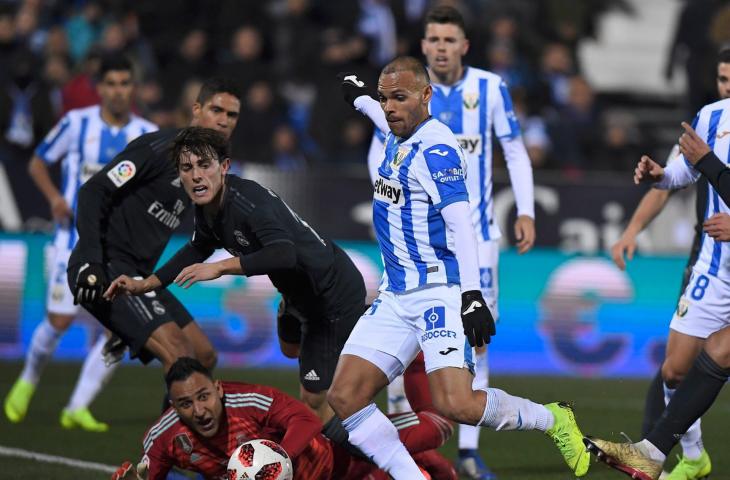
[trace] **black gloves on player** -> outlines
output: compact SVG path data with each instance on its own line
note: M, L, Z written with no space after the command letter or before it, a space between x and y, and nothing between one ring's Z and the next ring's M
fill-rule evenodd
M106 274L102 265L98 263L84 263L79 267L73 288L74 304L89 303L101 298L109 284Z
M355 99L360 96L368 95L368 90L364 81L360 80L355 73L345 72L341 72L337 74L337 76L341 83L341 89L345 100L349 105L353 106Z
M496 335L496 331L494 319L480 291L476 290L468 291L462 293L462 298L461 317L465 335L472 347L480 347L491 342L491 336Z

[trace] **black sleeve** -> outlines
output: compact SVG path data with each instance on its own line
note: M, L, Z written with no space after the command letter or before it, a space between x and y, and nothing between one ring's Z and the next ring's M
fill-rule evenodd
M730 169L717 157L712 150L699 160L695 167L698 171L704 175L726 204L730 204Z
M114 197L121 194L132 186L157 175L167 167L164 162L157 159L157 152L150 146L149 139L145 136L141 136L130 144L100 171L90 178L80 189L78 194L77 209L75 214L76 226L79 236L78 247L81 257L86 261L99 263L103 261L101 242L102 224L108 216Z
M244 255L240 257L240 263L245 276L263 275L282 270L293 269L296 265L296 251L293 244L288 242L276 242L248 255Z
M154 273L165 287L169 285L185 267L193 264L202 262L213 254L218 245L214 239L200 223L196 215L195 222L195 229L191 240L184 246L169 260Z

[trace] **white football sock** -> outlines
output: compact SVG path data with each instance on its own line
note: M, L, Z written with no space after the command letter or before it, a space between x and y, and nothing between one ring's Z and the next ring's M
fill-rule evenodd
M472 386L473 390L481 390L486 391L488 387L488 356L486 351L483 353L477 354L475 360L475 375ZM459 449L478 449L480 427L460 423L458 433L458 443Z
M399 438L396 428L380 410L372 403L341 422L349 434L349 442L357 447L376 464L382 469L387 472L396 480L412 480L425 478Z
M108 367L104 363L102 351L107 339L106 335L101 334L97 341L87 355L75 387L66 409L70 411L74 411L80 408L87 408L94 400L103 386L107 383L116 369L120 362L115 363Z
M404 387L404 375L399 375L387 386L388 412L390 414L402 413L412 411L412 409L406 397Z
M36 327L32 336L28 351L26 355L25 364L20 378L34 385L37 385L43 370L53 355L56 349L60 339L64 332L53 327L47 317Z
M697 419L689 428L685 434L680 438L680 443L685 457L690 460L695 460L701 457L702 452L704 449L701 430L701 419ZM664 384L665 402L667 406L675 391Z
M551 428L555 422L552 413L544 405L538 404L527 399L510 395L499 389L487 388L487 402L484 413L479 425L488 427L498 430L536 430L545 431Z

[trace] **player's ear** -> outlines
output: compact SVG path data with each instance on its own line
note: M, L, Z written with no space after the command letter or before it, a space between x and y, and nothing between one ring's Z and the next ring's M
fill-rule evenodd
M231 163L231 159L227 157L220 161L221 165L221 169L223 174L225 175L228 171L230 167Z
M200 115L202 109L202 105L198 102L194 102L192 106L192 112L193 118L198 118Z
M469 50L470 44L469 40L466 38L465 37L461 53L461 56L465 56L468 51Z
M219 380L215 380L214 383L216 390L220 398L221 397L222 398L224 394L221 381Z
M432 91L433 93L432 86L429 84L424 87L423 94L423 102L426 104L430 103L430 101L432 97Z

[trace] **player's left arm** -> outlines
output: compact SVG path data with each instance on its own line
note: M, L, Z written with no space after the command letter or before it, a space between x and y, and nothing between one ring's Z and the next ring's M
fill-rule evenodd
M274 399L267 413L267 425L285 434L279 443L293 460L301 454L314 437L321 432L322 424L318 417L303 403L278 390L271 388L265 393Z
M536 236L534 220L534 186L532 165L523 141L519 122L514 112L511 96L506 85L503 81L490 93L499 99L494 105L492 113L494 121L493 128L503 150L517 207L517 217L514 227L517 243L518 253L522 254L528 251L533 247Z
M415 171L419 182L430 196L435 208L439 210L454 241L454 252L458 264L462 297L462 307L461 312L465 335L472 346L480 347L490 342L490 337L496 333L493 317L482 296L479 269L477 239L472 223L465 180L465 162L455 147L447 144L438 144L424 148L425 169L417 165Z

